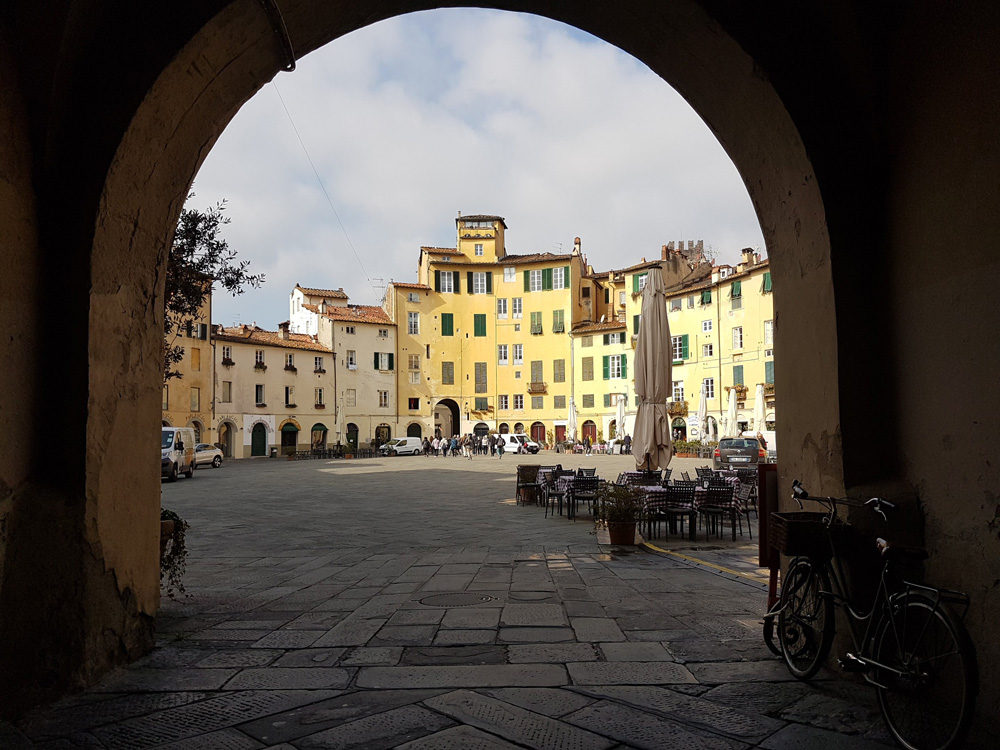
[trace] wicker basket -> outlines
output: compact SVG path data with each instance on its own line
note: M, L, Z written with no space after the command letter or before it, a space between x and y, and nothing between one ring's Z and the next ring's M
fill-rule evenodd
M828 538L825 520L830 514L823 512L794 511L796 512L772 512L769 534L769 545L786 556L809 556L821 558L830 558L832 551ZM849 525L838 520L831 528L835 543L848 532Z

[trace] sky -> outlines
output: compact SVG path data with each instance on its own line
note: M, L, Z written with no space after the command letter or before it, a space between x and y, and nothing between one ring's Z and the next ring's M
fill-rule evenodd
M475 9L447 9L400 16L356 31L300 59L294 72L280 74L244 105L217 141L195 179L189 207L202 209L225 199L229 219L222 235L253 272L266 274L264 286L235 298L218 291L213 300L213 323L254 323L270 331L289 318L289 296L295 285L344 289L355 304L379 304L388 281L415 282L420 246L455 247L457 215L487 214L505 217L507 253L570 252L577 236L589 263L599 272L658 258L661 246L671 241L700 239L717 253L717 262L736 263L741 248L753 247L766 254L762 234L741 177L707 126L673 88L633 57L578 29L535 16Z

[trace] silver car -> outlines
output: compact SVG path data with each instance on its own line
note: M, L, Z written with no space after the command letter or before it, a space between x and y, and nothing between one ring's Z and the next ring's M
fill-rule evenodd
M210 465L215 468L219 468L222 464L223 460L223 452L217 446L202 443L196 445L196 455L195 462L197 466Z
M730 469L755 467L759 463L766 462L766 451L755 437L737 437L733 438L722 438L714 452L714 469Z

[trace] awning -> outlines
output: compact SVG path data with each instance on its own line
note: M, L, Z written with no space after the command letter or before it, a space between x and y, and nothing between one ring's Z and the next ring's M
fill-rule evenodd
M295 425L290 423L286 423L286 424L282 426L281 431L284 432L298 432L299 430Z
M324 432L329 430L325 425L321 423L317 423L312 426L311 431L314 432Z

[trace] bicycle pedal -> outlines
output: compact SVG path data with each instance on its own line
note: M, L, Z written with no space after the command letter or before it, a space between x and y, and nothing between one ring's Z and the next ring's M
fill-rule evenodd
M848 653L843 658L838 660L838 664L843 671L849 673L861 673L866 672L868 668L865 662L862 661L852 654Z

